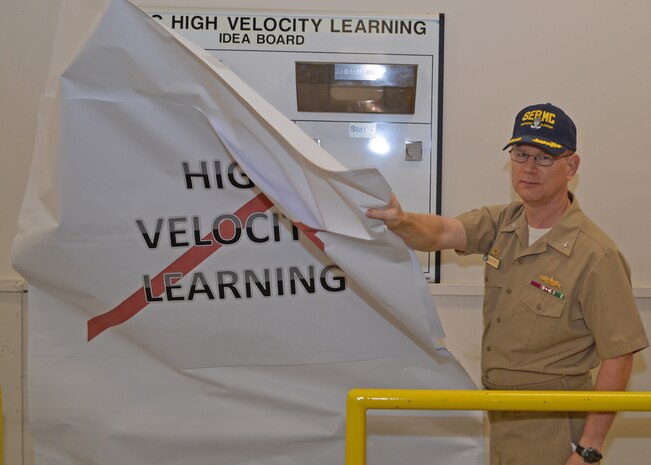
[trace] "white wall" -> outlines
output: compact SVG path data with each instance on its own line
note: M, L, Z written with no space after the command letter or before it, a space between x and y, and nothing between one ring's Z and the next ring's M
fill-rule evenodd
M651 42L651 4L643 0L628 1L625 9L614 1L588 0L534 2L465 0L459 1L415 0L399 3L392 0L359 0L355 3L344 0L276 0L274 7L281 9L393 12L442 12L446 14L443 144L443 214L454 215L481 204L506 202L512 196L507 173L507 156L500 150L510 135L514 114L528 103L550 101L563 107L576 120L579 137L579 152L584 157L575 187L584 210L614 238L631 262L635 287L651 287L651 247L643 247L651 222L651 215L645 214L651 199L648 181L651 168L643 135L649 122L651 58L646 46ZM0 146L2 155L0 193L3 220L0 224L0 278L13 279L18 275L10 266L9 251L30 161L37 120L38 97L44 85L59 0L1 2L0 15L4 20L0 32L1 66ZM476 258L462 259L445 253L442 279L448 283L482 283L482 271ZM230 9L269 8L264 0L139 0L141 6L199 6Z
M574 187L584 210L616 240L631 263L636 297L645 322L651 334L651 247L646 245L651 222L648 206L651 202L651 163L644 135L651 120L651 56L646 48L651 42L651 4L646 0L634 0L625 3L601 0L529 2L500 0L472 0L460 1L414 0L407 2L387 0L275 0L275 9L387 13L446 13L443 139L443 214L453 215L478 205L510 201L511 196L506 155L500 151L510 133L514 113L529 103L550 101L564 108L577 122L582 165ZM0 238L0 280L13 281L21 278L10 265L10 248L28 172L37 121L38 99L44 85L60 0L3 0L0 4ZM477 381L478 374L482 269L478 258L460 258L450 253L443 253L442 286L432 286L448 335L448 345ZM614 431L609 463L633 463L636 457L646 457L651 450L649 435L651 420L629 414L620 417ZM140 6L190 6L233 9L268 9L271 3L261 0L138 0ZM646 354L637 358L632 389L651 390L651 376ZM0 326L0 342L15 336L10 324ZM3 406L5 420L14 421L6 409L17 408L12 404ZM0 308L1 312L16 312L18 307ZM10 376L4 370L2 380Z

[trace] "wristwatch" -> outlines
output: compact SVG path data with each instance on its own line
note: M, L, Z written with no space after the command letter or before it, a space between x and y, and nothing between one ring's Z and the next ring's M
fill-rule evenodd
M589 463L598 463L603 457L601 453L597 450L591 447L585 448L579 445L577 445L575 450L577 454L578 454L583 458L584 462Z

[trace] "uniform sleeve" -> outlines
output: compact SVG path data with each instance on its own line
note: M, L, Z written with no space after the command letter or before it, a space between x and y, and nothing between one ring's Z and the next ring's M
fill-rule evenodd
M498 229L506 207L505 205L497 205L499 206L484 207L466 212L456 217L462 224L466 232L467 238L467 245L465 251L457 251L459 255L482 254L487 253L490 249L497 235Z
M587 272L580 301L581 307L586 324L591 331L595 340L598 355L602 360L636 352L647 347L649 343L634 299L630 277L630 270L626 261L618 250L607 250L603 257Z

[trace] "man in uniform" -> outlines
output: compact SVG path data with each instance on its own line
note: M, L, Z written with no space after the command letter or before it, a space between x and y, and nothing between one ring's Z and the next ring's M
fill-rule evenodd
M486 389L551 390L625 390L630 376L634 353L649 345L632 293L629 266L612 240L586 217L568 186L578 169L581 160L576 152L576 126L563 110L550 104L526 106L516 117L513 134L504 149L510 149L512 185L521 200L508 205L485 207L451 218L403 211L394 194L386 209L370 209L366 216L382 220L412 248L425 251L452 249L464 254L482 254L485 262L484 332L482 342L482 381ZM491 465L575 465L600 462L603 444L615 413L490 412L491 434ZM600 364L594 385L589 373Z

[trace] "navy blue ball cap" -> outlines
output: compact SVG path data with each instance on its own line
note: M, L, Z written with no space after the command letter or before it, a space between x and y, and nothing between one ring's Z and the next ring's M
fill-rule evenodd
M569 116L561 109L549 103L528 106L518 113L515 120L512 137L503 150L513 145L520 144L527 144L536 146L548 153L557 156L561 155L568 150L576 151L576 126Z

